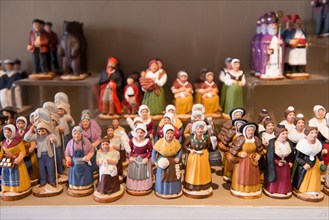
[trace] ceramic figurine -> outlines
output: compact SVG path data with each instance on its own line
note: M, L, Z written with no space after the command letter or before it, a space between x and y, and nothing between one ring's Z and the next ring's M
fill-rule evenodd
M140 106L140 88L139 88L137 83L135 83L135 80L133 76L128 76L127 79L127 85L125 86L123 94L124 94L124 103L127 109L127 113L128 115L132 114L133 115L137 114L139 106Z
M221 105L222 109L225 109L225 101L227 89L227 87L225 83L226 76L228 73L232 68L231 64L232 58L228 57L226 57L224 61L225 67L221 68L219 75L219 79L222 85L220 96L220 107Z
M225 133L225 136L220 140L222 141L218 144L219 148L223 153L223 180L230 183L232 180L232 173L234 165L233 163L228 160L227 161L227 156L228 152L232 146L232 142L238 137L242 135L240 131L240 127L245 124L247 123L247 121L241 118L237 118L232 121L232 123L233 127Z
M261 141L255 134L257 131L257 124L253 123L248 123L240 127L240 131L243 135L236 138L233 142L232 146L229 151L227 158L230 162L235 163L233 170L231 187L230 191L233 196L241 198L248 198L252 199L261 197L262 193L260 178L259 161L263 153L263 147Z
M120 137L120 145L121 147L119 151L120 153L120 163L121 163L126 167L128 162L127 160L126 153L129 153L130 149L129 142L129 138L124 128L124 127L121 126L118 119L114 119L112 120L112 124L114 131L114 133Z
M153 148L151 139L146 138L147 133L147 129L145 124L138 124L134 131L134 133L137 135L131 139L129 143L131 148L131 152L128 155L129 160L127 180L126 181L127 192L132 195L137 195L139 196L146 195L152 192L152 177L151 160L150 160Z
M173 113L169 112L167 112L163 117L163 124L162 126L158 126L157 133L155 140L156 141L164 137L165 136L164 129L165 125L168 124L172 125L174 129L173 131L174 137L175 138L181 143L182 139L179 129L173 125L172 120L173 122L174 117Z
M139 79L144 95L142 103L143 105L147 105L150 109L150 114L153 115L157 115L161 114L165 107L165 94L163 86L164 86L167 81L167 75L165 71L159 67L158 62L155 60L151 60L149 63L147 72L143 74L141 74L141 78Z
M294 23L294 27L291 32L287 35L286 42L288 47L290 48L288 52L288 63L291 68L291 74L290 74L285 75L289 78L298 79L304 79L309 78L310 75L307 73L305 68L307 63L307 41L305 32L301 29L302 24L302 20L301 19L298 15L294 15L293 17L292 15L292 22Z
M100 126L95 119L92 118L92 115L89 109L84 109L81 114L82 116L85 115L90 118L91 126L93 129L97 130L98 133L102 133L102 130ZM79 122L79 126L82 127L81 122Z
M295 172L293 182L293 192L296 197L303 200L308 201L315 202L322 201L324 197L323 193L321 191L321 172L325 172L325 166L322 159L322 146L321 142L317 139L318 131L316 127L305 126L305 132L306 137L298 142L296 148L296 153L297 169Z
M93 199L98 202L102 203L106 203L113 202L119 199L123 196L125 191L123 186L120 184L117 166L116 166L120 158L120 154L114 147L111 142L106 135L102 140L101 145L101 149L97 151L96 162L99 167L99 171L100 175L99 182L96 190L93 195Z
M273 198L284 199L290 198L292 195L291 171L294 161L294 151L293 144L287 140L288 132L284 125L279 125L274 129L275 138L271 139L268 146L266 156L266 160L267 166L266 166L264 186L263 190L266 195Z
M59 117L59 125L62 130L61 131L64 135L64 139L65 145L66 145L70 136L70 128L74 126L75 124L75 122L73 118L68 112L70 112L68 105L62 104L58 104L56 105L57 109L57 113Z
M267 118L269 118L266 116L269 116L270 119L270 116L266 109L263 109L259 112L258 117L258 132L260 133L265 130L264 123Z
M123 76L123 74L119 68L119 62L117 58L113 57L109 57L107 63L106 70L102 72L100 78L99 83L101 87L100 97L99 102L99 107L104 116L109 115L113 117L122 114L122 108L121 104L122 98Z
M183 124L182 122L176 113L176 107L173 105L170 104L166 106L166 113L168 113L168 112L173 114L172 124L178 129L179 129L181 133L183 132L184 128L183 129ZM162 118L159 123L158 126L163 126L164 124L164 119Z
M261 33L259 37L259 44L258 48L256 52L255 63L255 76L259 78L262 73L263 75L265 71L264 67L266 66L267 60L267 56L268 58L267 52L262 50L262 47L264 43L267 43L267 41L265 41L265 37L267 34L267 29L268 19L269 15L266 12L261 18Z
M174 126L169 124L165 124L163 130L164 134L165 134L163 138L159 139L156 143L153 148L152 155L152 159L156 165L157 169L156 168L155 185L154 189L155 191L155 195L161 198L170 199L180 197L182 194L180 164L182 155L181 145L178 141L174 136Z
M206 198L212 196L213 190L211 186L212 182L211 171L209 160L209 155L208 148L211 147L209 136L205 135L207 131L207 127L204 121L193 122L192 133L185 141L183 146L188 154L187 158L185 174L183 191L186 196L193 198Z
M49 52L48 65L51 72L56 74L59 71L57 55L58 44L59 42L57 34L52 30L52 23L50 22L45 22L45 24L44 29L47 34L47 36L49 40Z
M261 48L263 55L261 56L265 56L266 62L262 63L261 72L260 78L266 80L272 80L283 79L283 53L284 43L281 37L281 26L277 24L275 17L269 16L267 23L267 33L261 37L263 42Z
M15 126L10 124L11 125L7 125L3 128L5 140L2 141L2 149L0 152L0 165L2 168L1 178L2 176L1 184L2 192L0 192L0 199L5 200L12 201L21 199L31 194L31 185L29 176L24 162L24 158L26 154L25 147L20 138L16 136L16 130Z
M287 42L287 38L292 30L293 30L293 24L292 20L291 15L286 15L284 18L284 22L285 26L282 30L281 32L282 40L285 42ZM291 73L291 68L288 62L289 58L289 53L290 49L289 47L285 47L284 54L284 74Z
M311 6L315 8L316 18L316 26L315 35L318 37L322 36L323 37L328 37L329 35L329 18L328 14L329 10L329 1L325 0L312 0L311 2Z
M193 95L193 89L192 84L187 81L188 79L188 74L184 71L179 71L177 75L177 78L173 83L171 90L174 95L175 101L174 101L176 109L177 114L187 114L191 112L193 103L193 98L192 93Z
M295 110L293 106L290 106L285 110L284 115L285 120L281 121L280 124L285 125L285 126L288 131L289 134L290 130L297 128L296 127L294 123L294 119L295 121L296 114Z
M89 195L94 192L93 185L94 180L93 173L90 161L94 153L94 148L91 143L87 138L83 136L83 130L80 126L75 126L72 130L72 134L73 138L68 142L65 153L66 159L66 164L69 169L69 187L67 191L68 195L75 197L80 197Z
M47 74L49 73L48 59L49 47L49 42L48 35L43 28L45 22L39 19L34 19L32 22L32 29L29 34L27 49L32 55L32 74L29 75L29 78L37 80L40 79L51 79L55 76L51 74Z
M191 122L187 124L184 131L184 135L185 139L189 137L192 133L192 127L195 122L200 121L204 121L204 117L205 117L203 112L198 110L194 111L192 111L191 118Z
M155 127L154 123L151 117L150 116L150 110L147 105L142 105L139 107L138 114L142 119L144 124L146 125L147 129L147 133L152 140L154 136Z
M253 37L251 41L250 50L250 71L251 75L254 75L256 71L256 67L257 69L258 67L256 64L256 62L258 58L258 52L260 49L260 41L262 37L261 27L262 23L261 21L262 17L261 17L257 20L256 25L257 23L256 29L256 33ZM222 82L224 83L224 79Z
M0 108L0 112L4 115L7 116L7 120L4 122L7 124L11 124L16 125L16 121L17 111L14 107L10 106L7 106L5 107L1 109Z
M90 161L92 165L92 169L94 176L95 179L99 178L98 177L98 167L96 163L96 153L100 144L101 140L101 133L98 133L97 129L93 128L91 125L90 117L89 116L85 114L86 115L82 115L81 120L81 125L83 137L87 138L92 145L92 146L94 149L94 153L91 158Z
M238 107L233 109L232 109L229 114L229 120L228 120L223 124L219 133L218 136L219 141L221 141L225 136L227 131L233 128L232 120L237 119L243 118L246 113L245 109L241 108L242 107Z
M214 74L211 72L207 72L205 78L206 76L206 81L202 84L198 92L202 94L201 98L201 102L205 108L205 114L214 113L218 114L221 110L221 108L219 105L219 97L218 95L219 91L217 86L214 81Z
M243 106L243 86L245 86L246 82L245 76L242 70L240 70L240 61L237 59L232 59L231 63L232 67L232 70L228 71L228 73L226 76L225 83L227 87L224 112L225 114L229 114L230 111L235 108Z
M39 180L39 176L38 163L35 151L36 146L36 142L28 142L24 140L24 135L28 132L29 128L27 123L27 119L23 116L21 116L17 118L16 123L17 133L16 131L16 136L21 139L21 140L24 145L26 152L26 154L24 158L24 162L26 166L30 178L31 184L31 186L37 185L37 184Z
M265 131L259 133L261 138L262 143L265 149L267 149L268 144L269 146L269 141L274 138L275 138L274 129L275 128L274 123L270 118L269 115L267 120L265 119L264 123Z
M59 56L62 57L62 63L63 73L64 75L60 77L63 80L84 80L87 76L87 43L83 31L83 24L79 22L75 21L70 22L68 21L64 21L63 28L63 35L62 35L59 43L58 52Z
M24 140L28 142L36 142L38 163L39 167L40 185L33 188L33 195L39 197L47 197L54 196L59 194L63 192L63 187L57 184L56 167L56 154L55 147L58 145L59 141L55 135L51 133L52 131L51 125L42 121L37 124L36 129L38 133L34 133L35 129L35 125L32 125L29 131L24 135Z
M201 86L205 81L206 80L205 77L206 73L209 72L208 69L202 68L199 73L198 72L199 77L193 84L194 90L195 92L194 103L199 104L201 104L201 99L202 95L203 94L199 93L199 90Z
M71 114L71 111L70 106L71 108L69 101L69 99L66 93L62 92L57 92L54 96L54 102L56 106L60 104L65 105L66 105L65 109L67 110L67 114Z
M288 134L288 138L295 146L301 139L305 138L304 130L305 128L305 120L304 115L299 113L295 118L295 122L294 123L296 127L293 130L292 128Z
M28 73L27 75L26 71L22 70L21 67L21 60L20 60L16 58L15 60L14 58L14 70L21 75L20 76L19 78L22 79L24 79L28 78Z

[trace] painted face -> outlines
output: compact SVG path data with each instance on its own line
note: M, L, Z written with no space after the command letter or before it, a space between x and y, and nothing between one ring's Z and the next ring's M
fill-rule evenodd
M32 25L33 30L37 32L40 32L41 28L41 24L37 22L34 22Z
M295 119L295 113L294 112L290 112L287 116L287 120L289 123L293 123Z
M301 131L303 131L305 127L305 123L304 120L298 120L296 124L296 130Z
M267 24L262 24L261 27L261 32L264 36L267 32Z
M204 127L202 126L200 126L196 128L196 135L198 136L202 136L204 131Z
M284 131L279 134L278 139L282 142L287 140L288 135L288 131Z
M165 138L167 142L171 142L174 138L174 132L172 130L168 130L165 135Z
M132 78L127 78L127 83L128 85L132 85L134 83L134 79Z
M201 119L202 118L198 115L196 116L194 116L194 121L197 122L195 121L200 121Z
M171 124L171 120L167 117L165 117L164 120L164 124Z
M255 128L253 127L248 127L245 132L246 136L248 139L252 139L254 136Z
M209 74L206 76L206 79L208 82L212 82L214 78L215 77L211 74Z
M102 142L101 147L104 151L109 151L110 147L110 146L109 142L105 141L106 142Z
M11 117L11 113L7 111L3 111L3 115L8 117L9 120Z
M312 142L316 141L318 133L318 131L314 129L315 130L310 131L310 133L306 136L308 137L306 137L309 142Z
M112 125L114 128L114 129L118 128L119 124L119 121L117 119L113 119L112 121Z
M33 124L34 124L34 116L32 116L34 115L30 116L30 123Z
M233 114L233 119L238 119L242 118L242 113L240 112L235 112L237 113Z
M185 75L181 75L179 78L179 80L183 83L185 83L187 81L188 77Z
M116 63L115 63L111 61L109 62L108 62L107 66L107 70L112 71L116 69Z
M139 121L137 121L134 123L134 127L137 127L137 125L143 123Z
M240 68L240 62L234 62L232 68L234 71L238 71Z
M83 119L81 122L83 130L84 129L89 129L90 127L90 121L87 119Z
M315 113L316 118L321 119L323 119L325 115L325 111L323 109L319 109L316 113L316 115Z
M144 138L145 133L144 130L141 129L137 129L136 132L137 138L141 140L141 139L145 139Z
M277 26L274 22L273 24L268 25L267 30L269 34L273 36L277 34Z
M37 133L42 137L46 136L47 134L47 130L43 128L39 128L41 129L37 129Z
M112 128L108 128L107 131L107 136L112 137L114 134L114 129Z
M170 109L167 111L173 114L175 114L175 111L172 109Z
M57 112L60 117L64 116L65 112L64 109L60 108L59 107Z
M50 33L51 31L51 26L49 25L45 25L44 28L46 32Z
M236 126L236 131L239 131L241 126L245 123L237 123Z
M274 129L274 124L273 123L269 123L266 127L266 132L269 133L273 133Z
M149 118L148 117L149 111L147 109L143 109L141 112L141 115L143 119Z
M5 69L8 71L10 71L14 69L14 66L11 64L5 64Z
M10 138L12 134L12 131L8 129L5 129L4 131L4 135L6 138Z
M162 61L158 60L157 61L158 67L160 70L163 66L163 65Z
M152 63L149 68L153 73L159 70L159 65L156 63Z
M17 128L20 130L26 129L25 128L26 125L24 121L20 120L16 123Z
M231 62L226 62L225 65L228 70L231 70L232 68Z
M56 121L57 120L52 120L52 124L56 127L58 125Z
M81 141L83 136L81 132L74 132L73 135L73 139L77 142Z

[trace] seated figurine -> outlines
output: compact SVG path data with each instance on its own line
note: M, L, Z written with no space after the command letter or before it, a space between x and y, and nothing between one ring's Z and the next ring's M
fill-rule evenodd
M219 105L219 97L218 95L219 91L217 86L213 80L214 80L214 75L212 72L208 72L207 74L206 72L206 80L201 86L199 90L199 94L200 92L202 96L201 101L203 105L205 108L205 112L206 114L213 113L218 113L222 110L221 109Z
M188 74L184 71L179 71L177 75L177 78L174 82L171 88L172 93L174 94L176 110L177 114L186 114L191 112L193 103L193 95L192 97L193 92L193 88L191 84L187 81L188 79Z
M194 89L195 93L194 99L194 103L199 104L201 103L201 98L202 94L198 91L201 89L201 85L206 81L205 76L208 71L208 69L202 68L200 71L200 73L198 73L199 77L197 79L193 84Z

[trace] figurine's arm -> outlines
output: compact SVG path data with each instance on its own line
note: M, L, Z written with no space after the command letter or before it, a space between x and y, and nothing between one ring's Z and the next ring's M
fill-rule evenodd
M30 129L24 136L24 140L28 142L38 141L37 140L37 135L38 134L34 133L34 125L32 125Z
M234 83L233 82L230 76L228 75L230 74L226 74L224 83L228 86L230 86Z
M155 82L159 87L163 87L167 80L167 74L164 74L160 79L156 79Z
M243 74L241 82L240 83L239 82L240 86L244 86L246 83L246 81L245 74Z

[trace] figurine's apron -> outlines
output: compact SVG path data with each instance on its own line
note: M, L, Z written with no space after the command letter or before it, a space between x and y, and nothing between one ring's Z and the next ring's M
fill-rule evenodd
M74 147L74 140L73 143L73 152L72 165L70 169L69 176L69 181L70 185L77 186L86 186L92 184L94 180L92 173L92 168L87 163L83 161L84 153L84 149L83 147L84 143L82 143L82 149L80 150L75 150Z

